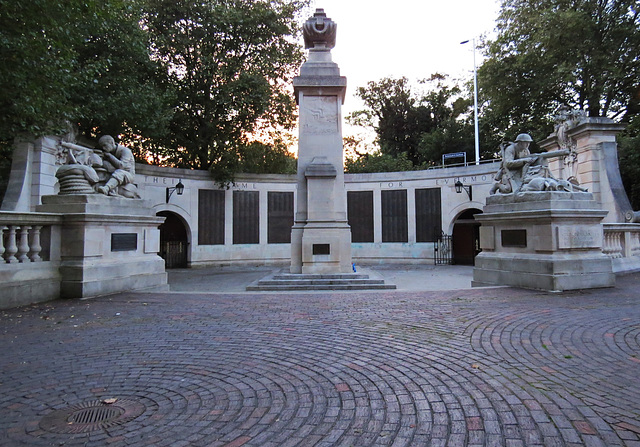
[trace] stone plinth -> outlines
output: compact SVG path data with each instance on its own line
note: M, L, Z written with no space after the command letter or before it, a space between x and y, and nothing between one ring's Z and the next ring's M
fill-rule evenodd
M594 200L592 193L558 192L553 191L489 196L483 214L474 217L481 222L480 235L481 252L475 259L474 278L473 285L506 285L551 291L557 291L614 286L615 279L610 258L602 254L603 232L601 221L607 215Z
M88 195L44 196L38 210L42 212L53 212L63 214L61 233L60 271L62 276L61 287L61 297L72 298L84 298L132 290L149 289L168 290L164 261L158 256L159 246L159 226L165 219L156 217L149 203L139 200L110 197L99 194Z
M297 181L298 185L297 206L292 233L291 273L304 274L346 273L351 272L351 234L347 219L346 191L344 185L343 155L341 109L346 89L346 78L340 76L339 68L331 59L330 50L335 42L335 23L328 19L322 10L318 9L315 15L305 26L305 42L310 49L308 61L302 65L299 76L294 79L294 90L299 109L299 140Z

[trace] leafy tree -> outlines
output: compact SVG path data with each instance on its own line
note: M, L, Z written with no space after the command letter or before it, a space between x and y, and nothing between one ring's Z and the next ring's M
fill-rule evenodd
M624 132L618 138L618 154L620 170L624 186L634 210L640 209L640 115L635 115L631 120Z
M416 166L412 161L408 159L407 155L404 151L396 156L388 154L383 154L379 151L369 154L364 154L359 157L350 157L345 160L345 172L350 173L365 173L388 172L410 171L425 168L422 166Z
M270 144L254 141L245 145L241 146L239 151L240 155L239 167L238 171L245 173L265 174L272 173L295 174L297 167L297 160L289 151L287 145L283 140L278 140Z
M483 118L493 125L487 131L512 135L526 131L532 133L535 139L544 137L553 129L549 117L562 104L586 110L589 116L607 116L627 119L638 111L640 102L640 27L638 2L634 0L503 0L497 28L499 34L495 40L487 43L485 47L488 58L479 69L479 86L484 99Z
M398 164L393 163L385 167L382 162L398 158L399 165L404 165L403 160L409 161L414 167L431 165L440 163L442 153L448 152L469 151L471 155L474 149L473 134L468 114L470 102L461 96L462 92L458 86L447 86L447 76L435 73L431 78L419 82L427 87L426 93L414 93L407 78L394 79L386 78L376 82L369 82L366 87L360 87L356 94L365 102L365 109L353 113L348 118L353 124L373 128L376 133L376 141L380 148L380 154L368 160L359 153L360 161L354 160L347 164L348 170L362 169L361 164L387 170L397 170Z
M295 102L288 90L289 80L302 62L303 55L300 45L291 38L299 33L298 13L307 4L306 0L149 0L144 22L153 39L154 58L163 64L169 75L169 82L175 94L173 105L173 116L169 125L169 137L164 141L165 151L160 155L171 165L212 170L220 181L230 180L240 165L241 152L255 146L249 144L250 136L260 125L290 127L294 125Z
M117 135L128 128L139 134L148 133L152 128L161 129L164 123L162 116L164 99L155 80L156 68L150 60L145 35L139 26L140 6L137 0L66 0L62 2L52 2L45 0L31 0L24 2L0 0L0 79L0 155L0 190L7 180L14 138L18 136L29 138L62 131L68 122L81 124L80 129L83 133L108 132Z

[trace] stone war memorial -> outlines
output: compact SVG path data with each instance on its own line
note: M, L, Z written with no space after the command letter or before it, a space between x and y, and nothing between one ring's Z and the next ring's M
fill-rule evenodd
M620 214L619 201L609 196L607 211L578 179L594 173L585 172L579 173L577 143L579 125L586 126L594 124L591 118L562 109L558 118L555 134L542 145L548 150L539 154L531 154L528 148L533 139L527 134L519 134L513 143L501 145L502 161L482 214L476 217L481 223L480 234L481 253L477 256L474 271L474 285L506 285L551 291L559 291L613 286L615 282L611 259L602 253L603 241L602 221L609 214ZM549 161L555 161L556 171L568 175L565 179L553 174Z
M616 274L640 270L640 213L632 209L623 187L618 166L616 135L623 127L607 118L589 118L579 110L559 109L554 133L538 144L545 152L529 154L530 135L510 135L514 141L500 147L501 160L482 160L481 164L444 165L423 171L344 174L341 110L347 82L330 52L336 44L337 26L320 8L303 26L304 43L309 55L291 86L299 107L298 174L239 174L229 187L220 186L210 172L137 164L130 150L106 134L94 141L69 132L65 134L15 141L10 177L0 210L0 307L4 308L65 297L86 298L123 291L167 289L167 269L218 266L272 267L272 274L249 286L248 290L388 289L396 286L363 274L359 266L395 264L416 267L437 264L473 265L474 286L506 285L554 291L613 286Z

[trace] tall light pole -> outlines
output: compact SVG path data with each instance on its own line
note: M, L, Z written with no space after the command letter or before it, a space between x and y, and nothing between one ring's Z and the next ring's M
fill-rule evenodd
M474 118L475 140L475 164L479 165L480 161L479 140L478 112L477 89L477 79L476 56L476 50L475 37L471 40L473 48L473 63L474 85ZM469 42L469 39L460 43L461 44L465 44Z

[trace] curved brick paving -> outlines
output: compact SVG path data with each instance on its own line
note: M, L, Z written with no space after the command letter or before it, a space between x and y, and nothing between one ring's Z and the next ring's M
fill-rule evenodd
M412 293L404 292L284 295L128 294L87 301L66 301L3 312L0 321L2 351L0 385L0 446L455 446L640 446L640 275L619 278L616 289L550 294L506 288ZM87 433L53 433L40 425L45 416L74 405L106 398L137 401L145 410L135 419Z

